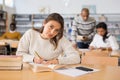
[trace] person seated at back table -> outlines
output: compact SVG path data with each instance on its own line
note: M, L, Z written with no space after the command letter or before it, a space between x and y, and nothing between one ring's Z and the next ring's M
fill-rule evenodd
M5 32L0 38L0 40L5 39L15 40L19 40L21 37L21 36L20 32L17 32L16 29L16 24L15 23L11 23L10 26L10 31L9 32Z
M109 33L107 27L106 23L102 22L100 22L96 27L97 32L94 37L92 42L90 44L89 49L91 50L96 49L107 50L111 51L114 50L118 50L119 48L119 46L116 39L113 35Z

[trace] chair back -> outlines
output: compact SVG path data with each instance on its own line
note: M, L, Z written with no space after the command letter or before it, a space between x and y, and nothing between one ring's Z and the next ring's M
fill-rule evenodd
M118 66L118 58L116 57L108 57L94 56L82 56L81 64L91 64L95 65L93 64L97 65L95 64L100 65L107 65L114 66Z

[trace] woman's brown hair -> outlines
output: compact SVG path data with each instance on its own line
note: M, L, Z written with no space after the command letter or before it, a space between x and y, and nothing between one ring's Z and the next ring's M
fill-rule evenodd
M51 13L51 15L50 13L46 19L45 18L45 23L47 23L52 20L57 21L59 24L60 22L61 28L58 34L54 37L50 39L50 43L52 43L53 44L55 48L53 49L56 49L58 45L59 40L63 37L64 25L64 20L62 16L60 14L56 13ZM39 30L34 28L33 29L41 33L43 32L44 28L44 26L42 26Z
M105 41L109 36L107 36L108 32L107 25L105 22L101 22L96 25L96 29L101 28L105 30L106 31L104 35L103 34L103 39L104 43Z

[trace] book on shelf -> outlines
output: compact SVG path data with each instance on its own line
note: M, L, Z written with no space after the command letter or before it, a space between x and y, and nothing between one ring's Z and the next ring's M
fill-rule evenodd
M33 72L42 72L53 71L59 69L63 69L67 67L64 65L60 65L58 64L54 65L56 64L52 64L46 65L48 64L41 64L33 63L29 63L30 67L31 68Z
M22 62L22 56L10 55L0 55L0 70L21 70L23 65Z

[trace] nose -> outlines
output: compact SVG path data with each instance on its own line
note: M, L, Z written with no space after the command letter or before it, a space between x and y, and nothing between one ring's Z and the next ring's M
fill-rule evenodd
M50 32L52 34L50 35L55 34L55 30L51 30Z
M84 17L85 22L87 19L87 17Z

